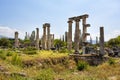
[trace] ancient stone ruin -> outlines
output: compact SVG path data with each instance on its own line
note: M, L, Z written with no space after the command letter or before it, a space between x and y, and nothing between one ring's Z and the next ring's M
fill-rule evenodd
M49 23L45 23L44 25L43 23L43 30L42 43L42 48L45 50L49 50L54 47L54 42L53 44L54 40L54 34L51 34L50 31L50 24Z
M72 24L74 20L75 22L75 35L74 39L75 47L74 45L75 53L75 54L79 54L79 47L82 46L83 48L83 53L85 53L85 49L84 51L85 48L83 47L87 46L85 44L87 41L87 36L91 34L87 33L87 27L90 27L90 24L86 24L86 18L88 18L88 14L84 14L86 15L76 16L78 17L73 17L69 18L68 23L68 50L71 50L72 48ZM79 26L79 22L82 20L83 31L81 35L81 30ZM81 45L81 41L79 40L82 40L82 44ZM79 36L83 35L82 36L82 37ZM81 39L79 38L83 38Z
M16 32L15 33L15 48L19 48L19 43L18 34L20 33Z

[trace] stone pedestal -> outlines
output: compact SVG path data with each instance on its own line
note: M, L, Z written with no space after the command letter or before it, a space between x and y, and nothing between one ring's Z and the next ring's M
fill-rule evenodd
M18 36L18 32L15 32L15 48L19 48L19 43Z

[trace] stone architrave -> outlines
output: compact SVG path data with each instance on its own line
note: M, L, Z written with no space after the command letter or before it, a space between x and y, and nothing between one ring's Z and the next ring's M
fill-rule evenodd
M36 47L39 51L39 28L36 28Z
M104 54L104 27L100 27L100 56L103 56Z
M20 33L16 32L15 33L15 48L19 48L19 44L18 35Z
M68 50L72 50L72 23L73 23L71 19L69 19L68 24Z
M74 37L75 41L74 39L75 47L74 46L75 49L75 54L78 54L79 52L79 45L80 39L79 32L80 34L79 27L79 23L80 19L76 17L75 20L76 24L75 31L75 39Z

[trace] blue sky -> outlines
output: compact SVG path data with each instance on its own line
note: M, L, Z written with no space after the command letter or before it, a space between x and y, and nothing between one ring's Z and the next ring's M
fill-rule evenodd
M14 37L14 31L18 31L19 32L19 36L20 38L24 38L25 32L27 32L30 34L37 26L40 30L40 35L42 35L43 34L42 29L44 23L50 23L51 25L51 33L54 33L56 38L57 38L61 35L65 33L64 32L68 30L68 26L67 22L69 17L82 15L85 14L89 14L89 18L87 19L87 23L91 24L91 26L92 27L88 28L88 31L91 35L94 40L96 36L99 36L99 28L100 26L104 26L105 32L105 40L108 40L117 36L120 35L120 25L119 27L120 19L120 0L0 0L0 35L11 36L9 37ZM73 25L73 31L75 26L75 24L74 22ZM80 28L82 29L82 27L80 24Z

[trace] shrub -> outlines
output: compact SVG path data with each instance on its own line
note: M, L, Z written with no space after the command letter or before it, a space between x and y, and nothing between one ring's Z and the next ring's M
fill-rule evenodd
M115 59L111 58L108 60L109 65L111 65L115 64Z
M15 53L12 57L12 59L11 63L14 65L18 65L22 66L22 58L21 60L20 56L17 56L19 55Z
M88 63L84 61L78 61L77 67L78 71L79 69L80 71L88 68Z
M9 51L6 53L6 56L12 56L13 54L13 52Z
M68 50L64 48L61 48L59 52L60 53L68 53Z

